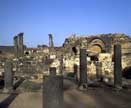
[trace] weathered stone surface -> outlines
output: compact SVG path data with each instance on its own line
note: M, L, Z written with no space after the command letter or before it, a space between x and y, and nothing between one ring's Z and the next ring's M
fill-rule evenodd
M75 62L73 57L70 57L70 59L65 58L67 59L65 61L64 59L64 63L65 71L68 72L73 72L74 70L73 71L74 62Z
M74 74L77 74L78 70L78 68L77 64L74 64Z
M14 38L14 53L15 57L18 57L18 37L16 35Z
M13 69L12 65L12 61L10 60L6 60L4 67L4 72L5 70L4 75L4 79L5 85L4 86L5 92L6 90L9 91L13 89L13 74L12 69Z
M96 77L97 79L101 79L102 75L102 63L100 62L96 62Z
M108 61L111 62L112 60L112 55L109 53L100 53L98 57L100 62Z
M87 71L88 69L87 75L89 79L93 79L96 78L96 67L95 62L91 61L89 63L88 61Z
M77 82L78 80L78 65L76 64L74 64L74 77Z
M87 58L86 49L80 49L80 85L87 84Z
M106 78L106 81L113 78L113 74L114 70L113 67L114 65L112 61L112 55L109 53L105 53L103 54L99 54L99 62L103 63L102 64L102 75L105 80Z
M115 45L114 46L114 86L119 89L120 88L122 88L122 71L121 58L121 45L117 44Z
M44 77L43 92L43 108L63 108L63 77L61 76L46 76Z
M19 57L23 57L24 55L24 51L23 38L24 33L19 33L18 36L18 55Z
M61 55L60 58L60 63L59 70L59 74L63 75L63 68L64 70L63 65L63 55Z
M49 36L49 47L54 47L53 37L52 34L48 34Z

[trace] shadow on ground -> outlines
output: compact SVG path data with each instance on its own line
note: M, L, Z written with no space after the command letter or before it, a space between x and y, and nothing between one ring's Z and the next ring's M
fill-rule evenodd
M0 103L0 108L8 108L9 106L12 102L19 94L20 93L11 93L6 99L1 102Z
M8 97L1 102L0 103L0 108L8 108L9 106L13 101L19 94L20 93L15 93L16 92L14 91L14 93L11 93ZM13 87L13 91L14 90L16 90L22 83L24 80L22 77L21 79L16 82Z

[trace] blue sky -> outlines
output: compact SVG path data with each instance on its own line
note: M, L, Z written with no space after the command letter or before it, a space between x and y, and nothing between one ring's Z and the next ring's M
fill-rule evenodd
M17 35L20 32L24 32L24 44L25 44L30 47L35 47L39 44L48 44L48 35L49 33L53 34L55 46L59 46L63 43L65 38L70 36L70 35L75 33L78 35L103 34L101 33L124 33L128 35L131 35L131 0L0 0L0 45L12 45L13 43L13 36Z

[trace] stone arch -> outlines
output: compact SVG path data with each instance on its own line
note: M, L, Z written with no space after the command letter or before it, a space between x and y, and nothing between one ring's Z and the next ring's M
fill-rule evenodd
M106 44L103 38L95 36L96 37L92 37L88 39L88 43L92 42L92 41L97 39L100 40L105 44Z
M89 46L88 45L88 50L94 50L94 52L99 53L104 52L102 46L98 44L94 44Z
M94 49L97 53L97 47L98 49L98 53L103 52L107 51L106 50L106 45L104 44L106 44L103 39L102 39L98 37L94 37L94 38L89 39L87 48L88 50L93 50L93 48L94 46ZM95 48L96 48L96 49L95 50ZM101 51L100 52L100 50L101 50ZM92 49L91 49L91 48L92 48Z

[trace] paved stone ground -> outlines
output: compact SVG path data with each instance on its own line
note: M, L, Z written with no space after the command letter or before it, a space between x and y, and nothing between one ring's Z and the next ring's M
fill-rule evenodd
M65 92L65 108L131 108L131 90L123 90L119 92L117 92L113 90L112 89L112 88L104 86L105 87L99 88L90 88L86 91L81 91L77 89L71 89Z
M86 91L80 91L75 84L70 81L66 80L65 82L64 80L64 108L131 108L131 90L123 90L119 92L112 90L112 88L104 86L103 87L91 88L90 88ZM42 108L42 92L24 92L24 93L17 94L19 93L11 94L0 94L0 108Z

